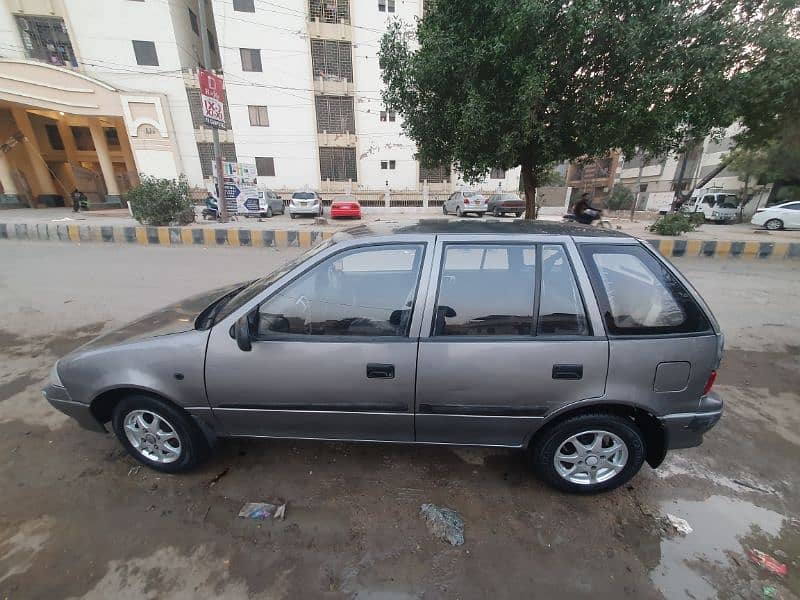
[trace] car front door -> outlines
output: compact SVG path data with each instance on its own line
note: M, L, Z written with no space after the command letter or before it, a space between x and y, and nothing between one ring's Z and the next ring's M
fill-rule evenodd
M796 202L784 205L783 209L784 221L784 227L800 228L800 202Z
M406 441L413 440L413 411L419 318L415 319L415 309L431 264L426 241L412 240L343 249L325 258L254 305L242 308L251 324L252 349L243 352L229 333L230 324L243 315L235 313L211 330L206 359L206 385L210 406L224 434L278 437Z
M588 278L581 264L574 270L576 250L569 238L500 239L482 244L454 236L438 242L434 264L437 272L433 275L420 337L415 425L417 441L517 446L522 445L548 414L566 404L604 395L608 360L608 345L595 304L585 302L581 289L588 290Z

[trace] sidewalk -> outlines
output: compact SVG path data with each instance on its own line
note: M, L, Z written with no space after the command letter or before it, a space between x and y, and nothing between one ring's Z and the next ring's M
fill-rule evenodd
M397 227L413 224L424 218L442 218L455 221L459 217L443 215L440 209L416 210L407 213L387 212L381 209L365 209L362 221L342 220L316 224L312 218L289 219L288 214L262 219L240 217L225 224L200 219L188 227L146 227L139 224L124 209L83 213L73 213L70 209L51 208L47 209L20 209L0 212L0 239L25 239L82 242L108 242L171 245L215 245L283 247L290 246L308 248L340 231L358 224L379 223L384 226ZM612 225L617 229L650 242L652 246L667 256L688 256L770 258L800 258L800 231L769 232L755 229L749 224L722 225L704 224L697 230L679 237L659 236L647 231L652 220L630 221L626 218L610 218ZM561 221L560 211L541 215L541 220ZM483 220L495 220L492 216Z

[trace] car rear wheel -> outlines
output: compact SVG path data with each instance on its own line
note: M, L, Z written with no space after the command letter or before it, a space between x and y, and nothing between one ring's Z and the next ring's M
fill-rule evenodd
M458 217L462 217L464 213L463 212L460 206L457 206L456 209L456 216Z
M117 438L130 455L140 462L155 470L170 473L184 471L190 469L207 457L211 449L209 443L199 428L186 413L165 401L146 395L131 395L120 401L115 408L112 417L112 426Z
M783 222L779 219L771 219L767 221L764 225L766 229L773 231L781 230L784 226Z
M516 212L515 214L516 218L520 218L521 217L523 213L520 211L521 212Z
M295 219L297 215L293 213L290 213L290 217L291 219Z
M569 418L547 429L537 437L531 449L531 456L535 470L539 476L551 486L562 491L581 494L593 494L608 491L624 484L638 472L645 459L645 442L639 429L630 419L612 414L592 413Z

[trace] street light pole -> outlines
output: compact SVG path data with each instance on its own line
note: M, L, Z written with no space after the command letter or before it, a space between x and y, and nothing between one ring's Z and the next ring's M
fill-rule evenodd
M217 126L211 126L212 130L213 151L217 175L217 189L219 216L219 221L223 223L228 222L228 217L227 204L224 189L224 183L223 160L219 138L219 132ZM198 17L203 53L203 62L205 68L212 70L210 45L206 23L205 0L198 0Z

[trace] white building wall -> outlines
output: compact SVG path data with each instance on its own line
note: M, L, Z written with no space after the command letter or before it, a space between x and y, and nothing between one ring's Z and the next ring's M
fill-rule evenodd
M351 1L354 73L355 89L356 130L358 134L358 155L359 185L364 188L379 189L387 186L392 190L418 189L418 166L414 156L416 149L415 144L402 133L402 121L400 115L396 115L396 122L380 121L380 112L385 109L381 100L382 80L377 57L381 38L392 18L399 18L408 23L421 16L421 2L396 0L394 13L378 11L378 0ZM395 160L396 169L381 169L381 162Z
M259 184L272 188L317 188L320 180L309 37L305 32L307 6L302 0L282 0L282 9L256 1L254 13L234 11L231 0L213 0L214 14L231 117L231 126L239 162L254 163L256 157L273 157L275 168L275 177L259 176ZM239 48L257 48L261 50L262 72L244 72ZM268 107L269 127L250 126L248 105L264 105Z

